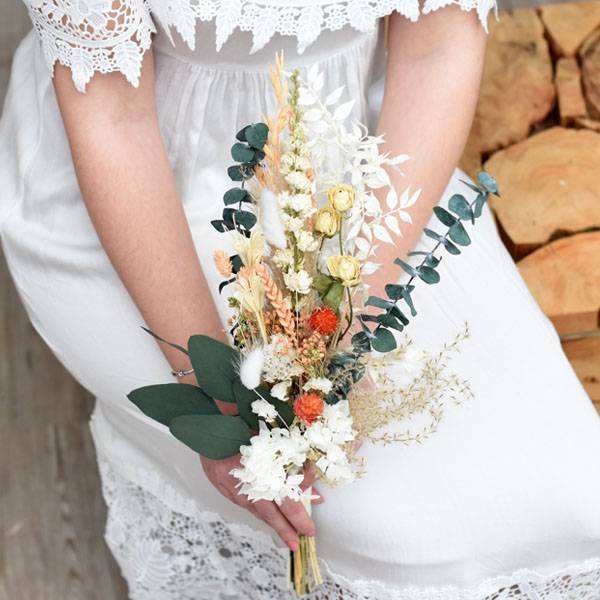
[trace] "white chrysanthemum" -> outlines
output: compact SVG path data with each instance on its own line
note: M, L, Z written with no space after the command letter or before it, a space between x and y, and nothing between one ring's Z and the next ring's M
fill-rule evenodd
M247 496L249 500L253 502L261 500L274 501L279 504L287 497L297 501L301 498L303 493L300 487L304 476L300 471L307 458L307 454L310 448L301 431L297 428L288 429L278 428L269 429L264 423L259 422L259 435L252 437L250 444L240 448L241 458L240 462L241 468L233 469L230 474L240 480L239 493Z
M332 382L326 378L311 378L304 384L303 388L305 391L314 390L320 391L324 394L328 394L331 390L333 386Z
M302 230L297 237L297 244L299 249L303 252L312 252L318 249L319 244L319 240L314 237L313 234L308 231Z
M308 272L301 268L299 271L290 271L284 274L284 281L286 286L290 291L299 293L300 294L307 294L310 292L312 283L312 278Z
M261 398L254 401L251 405L252 410L258 417L263 419L268 422L274 421L277 417L278 413L274 406L267 401Z
M270 391L271 395L275 398L282 401L287 401L288 397L288 391L291 384L291 380L287 380L278 383L273 386Z
M299 171L292 171L285 176L286 182L292 187L302 191L308 192L311 188L312 183L304 173Z

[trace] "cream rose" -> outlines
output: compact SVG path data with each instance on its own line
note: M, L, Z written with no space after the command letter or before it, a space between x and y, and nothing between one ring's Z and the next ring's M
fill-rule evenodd
M327 265L331 275L340 280L345 287L354 287L360 283L360 264L358 260L351 256L341 256L332 256L327 259Z
M331 188L328 192L328 197L330 205L339 212L344 212L352 208L355 198L355 191L352 186L345 184L341 184Z
M340 215L334 208L328 207L320 209L317 213L315 221L315 231L329 238L333 237L339 231Z

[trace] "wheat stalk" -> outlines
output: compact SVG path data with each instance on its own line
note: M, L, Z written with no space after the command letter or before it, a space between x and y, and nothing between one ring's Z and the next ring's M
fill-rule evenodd
M294 318L291 310L286 305L282 292L272 278L270 273L264 265L259 263L255 265L255 271L262 283L267 297L273 307L278 318L285 332L289 337L293 337L295 333Z

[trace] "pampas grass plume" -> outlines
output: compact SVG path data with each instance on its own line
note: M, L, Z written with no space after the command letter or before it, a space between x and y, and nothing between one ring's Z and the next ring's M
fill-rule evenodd
M239 369L240 379L243 385L247 388L252 390L260 385L261 376L265 360L264 352L262 346L257 346L244 355L241 360Z
M284 227L280 216L277 197L270 189L263 188L258 202L261 212L261 225L265 238L270 245L282 249L287 248L287 241Z

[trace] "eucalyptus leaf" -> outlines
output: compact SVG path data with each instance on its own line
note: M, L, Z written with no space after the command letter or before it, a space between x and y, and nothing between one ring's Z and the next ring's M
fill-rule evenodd
M372 340L371 339L371 344L374 350L384 353L393 350L397 347L396 341L392 333L388 329L382 328L377 328L374 332L374 336Z
M391 328L395 329L401 332L404 328L403 324L401 324L397 318L391 314L381 314L376 317L376 321L384 327Z
M394 263L398 265L407 273L413 277L418 277L419 275L417 269L399 258L394 259Z
M473 214L470 206L465 197L461 194L454 194L449 200L448 206L451 211L458 215L461 219L468 220L473 220Z
M223 200L226 205L238 204L242 202L247 202L251 203L252 199L248 191L242 188L236 188L232 188L224 193Z
M214 460L221 460L231 457L238 453L241 446L249 444L251 437L251 432L247 424L238 416L214 415L185 415L174 418L170 424L170 432L179 440L194 451L207 458Z
M483 208L486 203L488 196L486 193L480 192L476 198L474 202L474 207L473 209L474 217L477 218L481 217L483 210Z
M243 266L243 262L238 254L230 256L230 260L232 264L232 270L236 275Z
M206 394L198 387L194 385L179 383L168 383L164 384L149 385L132 390L127 396L145 415L167 426L173 418L183 415L192 414L206 415L213 414L221 414L213 399Z
M233 159L237 162L243 163L252 161L254 158L254 150L245 144L240 142L233 144L231 151L231 155Z
M383 309L387 309L392 306L393 306L393 302L380 298L376 296L369 296L365 303L365 306L372 306Z
M227 402L236 402L233 390L233 382L239 379L236 367L239 361L239 353L231 347L205 335L190 336L188 343L188 350L198 383L203 390L211 397Z
M360 331L353 335L351 339L352 345L355 350L360 353L365 353L371 351L371 343L369 337L365 331Z
M246 178L240 166L238 165L233 165L227 168L227 174L231 180L241 182Z
M433 268L429 267L425 265L423 265L418 268L419 278L423 281L428 284L434 284L440 282L440 276L438 272Z
M221 292L222 294L223 289L228 285L236 281L236 279L235 277L228 280L223 281L220 283L218 289L220 294Z
M261 150L264 146L268 138L269 131L268 126L264 123L261 122L251 125L245 132L246 141L254 148Z
M240 141L240 142L244 142L248 140L246 138L246 134L247 130L252 126L251 125L244 126L241 130L236 133L236 139Z
M438 258L431 254L429 254L425 260L424 265L435 269L439 264L441 260L442 259Z
M212 219L211 224L215 229L221 233L222 233L233 230L234 229L234 225L232 223L228 223L223 220L213 220Z
M252 213L247 211L237 210L234 214L235 223L242 226L247 230L249 230L255 225L257 221L257 217Z
M456 222L449 230L449 236L453 242L461 246L468 246L471 242L470 238L461 222Z
M480 184L489 192L500 196L496 180L488 173L484 171L480 171L477 178Z
M436 206L433 210L438 219L445 225L449 227L456 223L458 219L442 207Z

